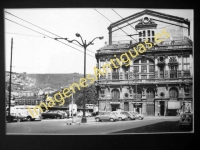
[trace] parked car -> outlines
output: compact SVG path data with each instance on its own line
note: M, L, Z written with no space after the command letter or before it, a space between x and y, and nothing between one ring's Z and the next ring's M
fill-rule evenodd
M144 119L144 115L142 114L137 113L139 112L129 112L132 113L135 117L136 119L143 120Z
M117 119L121 121L122 120L128 120L128 116L124 114L122 114L118 111L113 111L113 113L119 118Z
M43 119L48 118L55 118L60 119L64 118L64 115L61 113L57 111L58 112L49 111L47 112L42 113L42 115L41 115Z
M101 114L96 116L95 119L97 122L100 121L105 120L113 122L119 119L118 118L115 114L116 113L110 112L103 112L105 113L101 113Z
M182 129L187 128L192 130L193 124L193 113L187 112L183 113L180 115L179 125L179 129Z
M93 115L91 113L87 112L85 112L85 116L87 117L91 117ZM83 116L83 112L79 112L77 115L78 117L82 117Z
M130 113L131 112L125 111L123 111L119 113L126 115L127 115L129 121L130 120L135 120L135 116Z
M15 121L19 122L23 121L28 120L26 116L23 116L19 113L11 113L11 114L9 117L7 114L6 118L6 122L14 122Z

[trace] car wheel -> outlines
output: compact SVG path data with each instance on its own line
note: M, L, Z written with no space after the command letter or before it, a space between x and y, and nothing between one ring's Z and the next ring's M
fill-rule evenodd
M56 118L58 119L62 118L58 116Z
M121 119L123 118L119 117L119 121L123 120Z
M138 119L141 120L142 120L142 117L140 115Z
M31 121L32 118L30 116L26 118L28 119L26 120Z
M101 120L98 118L96 118L96 121L99 122Z
M18 117L17 122L21 122L21 118L20 120Z
M111 120L109 121L114 122L114 119L112 118L109 119Z

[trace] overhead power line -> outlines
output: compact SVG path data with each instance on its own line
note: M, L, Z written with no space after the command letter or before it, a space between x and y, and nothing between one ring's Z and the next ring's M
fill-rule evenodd
M24 34L16 33L4 32L10 34L14 34L18 35L27 36L39 37L42 38L40 37L46 38L43 36L30 35Z
M135 31L139 33L132 25L127 22L129 21L126 21L128 25L132 27ZM124 18L120 15L118 14L120 13L118 13L113 9L112 9L114 12L123 19Z
M10 13L6 11L5 12L19 19L32 25L43 30L56 36L60 38L62 38L62 37L51 32L38 26L23 19ZM80 47L81 47L81 46L75 43L71 43ZM96 53L92 51L87 49L87 51L89 51L93 53Z
M49 38L55 40L55 39L49 36L37 31L25 26L18 23L9 19L5 18L7 20L14 23L19 25L23 27L38 33L44 35L44 36ZM84 52L73 47L63 42L56 40L57 41L66 45L70 47L83 53L84 53ZM95 57L89 54L86 55L88 55L94 58L95 58Z
M126 35L133 39L137 42L138 42L138 41L130 36L122 29L117 26L118 28L119 29L123 31ZM112 24L112 21L111 21L101 13L94 8L94 10L98 12L100 14L105 18L111 22Z

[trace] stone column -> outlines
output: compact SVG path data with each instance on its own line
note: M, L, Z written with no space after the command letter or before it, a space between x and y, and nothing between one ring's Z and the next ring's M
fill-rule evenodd
M158 78L159 77L158 72L158 66L157 65L158 61L156 57L155 60L155 78Z

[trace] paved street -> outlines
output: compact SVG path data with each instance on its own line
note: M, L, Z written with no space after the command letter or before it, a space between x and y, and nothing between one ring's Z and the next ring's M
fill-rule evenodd
M111 122L107 121L97 122L94 119L94 117L89 117L91 118L87 118L87 123L83 124L80 123L82 119L78 118L76 120L77 123L74 125L67 125L67 123L71 123L73 121L70 119L45 119L41 121L33 121L17 122L7 123L7 134L43 134L41 135L50 134L68 134L73 135L80 134L89 135L96 134L100 134L133 133L141 133L162 132L191 132L189 131L182 131L178 129L178 123L179 117L147 117L143 120L137 120L123 121Z

